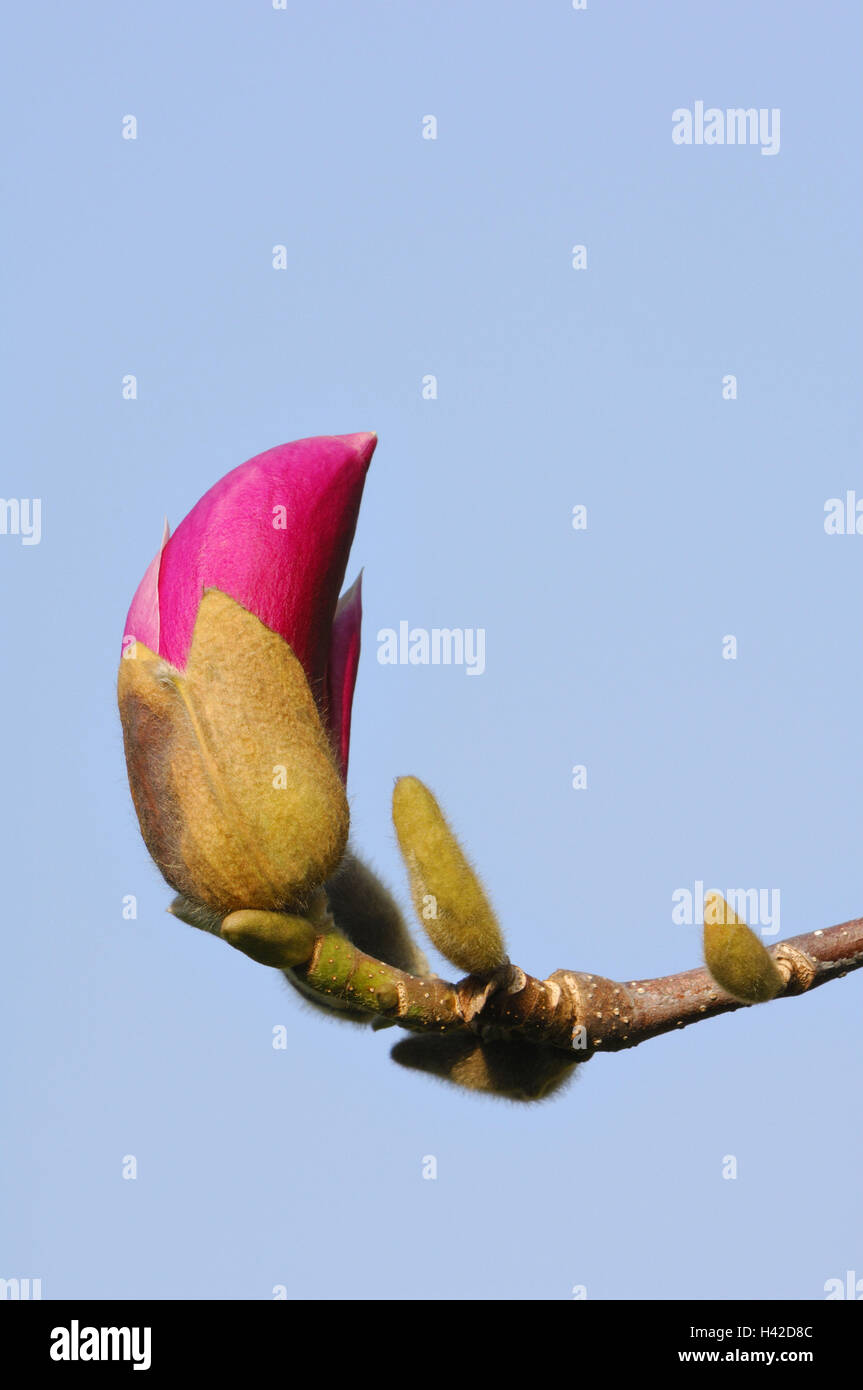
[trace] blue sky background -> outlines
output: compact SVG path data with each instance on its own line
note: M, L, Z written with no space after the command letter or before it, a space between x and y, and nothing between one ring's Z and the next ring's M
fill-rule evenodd
M824 535L824 501L863 486L860 462L860 10L844 2L604 3L355 3L152 3L18 6L8 25L2 95L7 194L2 496L42 498L42 543L0 535L2 577L5 1112L0 1276L41 1277L44 1297L268 1298L282 1284L291 1298L567 1298L578 1284L593 1298L823 1298L824 1281L862 1270L859 976L589 1062L563 1097L531 1107L478 1098L398 1067L387 1056L396 1033L359 1032L312 1015L272 973L166 915L170 894L143 849L126 784L113 684L126 607L160 537L221 474L266 447L310 434L379 431L348 578L364 566L365 617L349 786L356 843L407 900L388 812L394 776L415 772L435 789L485 877L519 964L540 976L564 965L629 980L698 964L700 929L671 922L671 893L695 885L780 888L782 937L861 914L861 537ZM487 672L377 664L375 633L400 622L487 630ZM694 104L781 108L781 149L674 146L671 111ZM572 764L588 765L588 790L571 790ZM587 244L588 270L571 269L572 244ZM576 502L590 509L585 534L569 524ZM738 375L738 400L722 400L723 374ZM123 374L138 376L138 400L121 399ZM438 376L438 400L421 399L423 374ZM424 115L438 117L439 139L420 138ZM122 919L123 895L138 896L137 921ZM739 640L737 661L720 657L725 633ZM138 140L120 138L124 115L137 116ZM276 243L288 247L288 270L271 269ZM137 1156L138 1180L122 1180L125 1154ZM272 1050L274 1025L287 1027L288 1050ZM738 1180L722 1179L724 1156L737 1156Z

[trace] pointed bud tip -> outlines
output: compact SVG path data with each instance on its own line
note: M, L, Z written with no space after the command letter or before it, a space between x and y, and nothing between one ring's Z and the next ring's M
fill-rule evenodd
M363 570L361 569L353 583L342 593L338 601L337 608L337 615L354 606L361 603Z
M340 436L341 441L354 450L362 463L367 467L370 462L378 441L377 432L363 432Z

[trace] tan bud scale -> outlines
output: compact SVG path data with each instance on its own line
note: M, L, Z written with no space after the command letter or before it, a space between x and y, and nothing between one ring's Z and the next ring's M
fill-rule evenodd
M118 693L130 785L144 840L167 881L180 893L224 915L241 908L279 909L301 907L337 866L346 846L349 818L344 787L303 668L288 644L228 596L213 588L205 592L198 611L186 669L181 673L138 641L135 656L120 662Z

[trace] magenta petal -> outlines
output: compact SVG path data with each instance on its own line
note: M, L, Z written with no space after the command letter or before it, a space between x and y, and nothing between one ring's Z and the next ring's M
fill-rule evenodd
M235 468L206 493L177 528L163 556L159 574L160 654L181 670L185 665L197 610L205 588L215 587L230 596L287 640L304 667L317 698L321 697L327 667L331 629L357 518L366 472L378 438L373 433L309 438L274 448Z
M332 740L339 758L343 781L347 779L352 703L360 652L362 607L361 594L362 573L339 600L333 625L327 678L328 696L328 719Z
M160 634L159 579L163 552L170 536L167 517L164 521L162 538L159 550L147 569L133 598L126 620L125 635L132 636L155 653L159 653Z

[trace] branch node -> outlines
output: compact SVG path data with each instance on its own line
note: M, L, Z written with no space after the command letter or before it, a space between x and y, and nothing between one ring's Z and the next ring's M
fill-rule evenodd
M816 963L810 956L786 942L780 942L771 952L778 969L787 982L783 994L793 995L802 993L809 989L813 982L817 973Z

